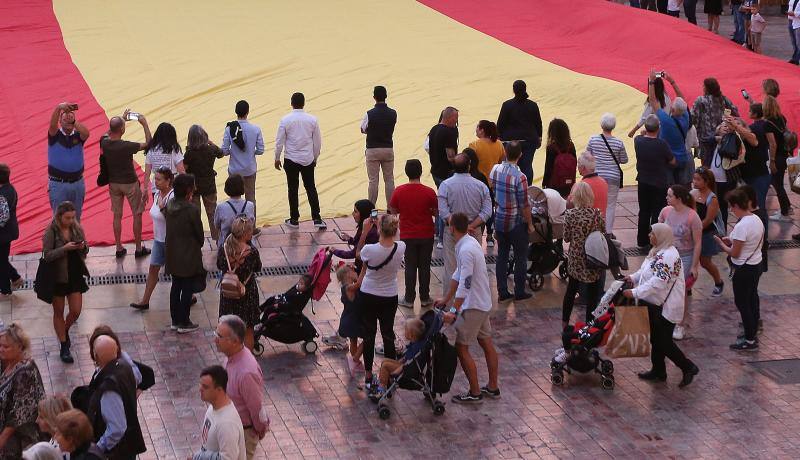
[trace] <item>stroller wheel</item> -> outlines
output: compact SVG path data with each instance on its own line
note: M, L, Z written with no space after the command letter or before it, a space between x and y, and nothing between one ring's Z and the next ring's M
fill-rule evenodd
M613 377L603 377L601 381L601 387L606 390L613 390L614 386L614 381Z
M566 261L565 261L560 264L559 269L559 276L563 281L567 281L569 277L568 269L568 265Z
M391 414L391 410L387 406L381 405L378 408L378 412L380 419L385 420L389 418Z
M614 367L613 366L613 362L608 360L605 360L601 362L600 370L601 368L601 373L605 375L610 376L613 374Z
M558 385L559 386L563 384L564 380L564 378L563 373L557 372L553 372L551 375L551 381L554 385Z
M253 355L258 357L262 355L264 351L264 347L260 342L260 337L256 337L254 341L253 351Z
M309 354L313 354L317 351L318 347L317 343L314 341L308 341L303 343L302 347L305 353Z
M433 411L434 415L440 416L444 414L445 412L445 407L444 403L437 401L436 401L433 406Z
M530 289L534 291L538 291L542 289L544 282L544 276L540 273L536 272L531 275L528 282Z

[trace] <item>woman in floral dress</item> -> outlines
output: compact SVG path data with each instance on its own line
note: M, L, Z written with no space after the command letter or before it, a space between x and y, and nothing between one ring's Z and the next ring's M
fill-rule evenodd
M252 351L254 344L254 327L259 319L259 294L256 280L257 272L261 270L262 266L258 250L253 246L251 240L253 236L253 222L245 214L236 217L231 225L231 231L221 249L218 253L217 266L220 270L228 271L229 267L236 273L239 279L246 287L245 294L239 299L227 298L220 293L219 316L231 314L238 316L244 321L247 327L244 344Z

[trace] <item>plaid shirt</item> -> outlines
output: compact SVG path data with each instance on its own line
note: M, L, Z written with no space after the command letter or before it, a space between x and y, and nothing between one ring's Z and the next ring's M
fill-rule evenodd
M490 174L489 180L495 192L495 227L498 232L509 232L517 225L522 224L522 210L529 206L527 197L528 191L528 185L526 177L517 165L505 161L501 164L494 166Z

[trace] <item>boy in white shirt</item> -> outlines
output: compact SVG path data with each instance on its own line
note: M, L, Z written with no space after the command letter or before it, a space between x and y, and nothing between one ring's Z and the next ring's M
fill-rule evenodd
M236 409L226 392L228 377L226 370L217 364L206 368L201 372L200 381L200 390L201 400L209 404L204 420L202 432L202 448L188 460L246 460L245 440L242 422Z

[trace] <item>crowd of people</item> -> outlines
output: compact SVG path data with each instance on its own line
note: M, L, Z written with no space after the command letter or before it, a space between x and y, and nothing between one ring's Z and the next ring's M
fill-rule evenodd
M688 336L692 288L703 267L715 281L712 296L722 295L725 285L712 257L721 251L729 255L734 300L742 318L742 333L729 347L734 350L756 350L761 326L757 285L767 266L767 220L790 221L791 207L784 186L787 159L796 147L777 100L780 90L776 80L764 79L762 103L747 96L749 125L713 77L703 80L703 93L690 107L676 81L665 71L650 71L642 117L628 134L633 139L633 156L614 133L618 119L608 112L600 117L599 129L579 155L566 120L555 118L548 124L543 187L553 189L567 201L563 242L567 244L568 282L563 301L563 326L570 325L577 295L583 300L587 322L601 297L606 271L586 263L585 243L591 232L613 233L619 191L625 184L623 167L635 154L639 205L637 245L649 254L639 270L626 278L631 285L624 295L646 302L650 311L653 368L639 377L660 382L666 379L665 357L684 371L681 386L689 385L700 370L673 342ZM442 307L455 326L457 354L470 388L451 399L458 403L476 403L500 396L498 355L492 342L491 310L494 302L524 302L533 296L526 288L526 263L535 215L529 200L535 151L543 144L543 125L538 105L530 99L524 80L512 84L513 97L503 103L496 123L482 119L475 128L476 139L459 152L458 109L446 106L425 142L435 189L421 183L425 168L418 158L405 162L406 183L395 187L393 135L398 113L386 104L387 88L374 87L375 106L366 113L359 128L366 136L365 161L369 197L354 202L355 235L334 231L350 248L329 250L344 262L336 271L344 307L337 333L348 345L347 364L352 375L363 371L367 393L380 396L407 357L396 343L394 323L398 307ZM270 425L263 403L263 375L252 353L259 312L257 277L262 261L252 240L260 231L255 221L257 157L266 150L260 128L248 121L249 103L240 100L218 148L199 124L191 126L184 154L173 126L161 122L152 136L145 116L128 110L112 119L100 143L102 151L98 185L108 185L118 259L127 255L120 238L124 200L132 210L136 258L150 256L144 296L130 307L146 312L162 266L172 278L170 296L171 330L185 334L199 329L189 316L197 294L206 288L207 271L201 253L205 239L200 207L204 206L218 250L216 268L237 281L235 297L221 289L215 344L227 358L225 367L210 366L199 377L200 395L209 406L203 427L203 450L193 458L249 458ZM45 394L36 364L29 356L30 343L17 323L0 330L0 422L0 458L18 458L23 448L50 435L49 445L36 444L32 449L43 452L55 446L77 458L131 458L145 449L136 414L136 397L148 387L146 366L129 358L111 328L99 327L89 344L97 369L90 384L70 400ZM63 363L72 363L70 330L80 315L88 272L85 259L90 249L80 219L84 193L83 146L91 133L76 117L77 104L63 102L54 109L48 132L49 193L54 217L41 238L54 326ZM290 228L299 227L298 188L302 177L315 227L325 230L313 175L322 148L318 119L304 111L303 93L291 95L292 111L281 119L276 136L274 166L286 172L289 216L283 223ZM0 165L0 267L0 293L8 296L23 280L8 260L11 241L18 239L17 198L7 165ZM431 292L431 261L435 245L442 249L444 261L442 291L436 300ZM215 159L230 156L224 190L229 200L217 202ZM496 293L491 290L482 244L497 246ZM481 386L469 344L480 344L488 370L488 383ZM155 232L151 250L141 242L142 215L148 202ZM123 140L127 122L141 123L145 142ZM765 198L771 185L778 195L780 211L768 217ZM380 172L384 179L387 213L376 210ZM140 181L132 157L145 150L144 181ZM407 322L405 340L419 341L420 324ZM397 273L404 264L405 292L398 290ZM376 376L374 362L376 352L386 357ZM511 251L515 259L512 284L508 280ZM736 226L728 233L729 212L736 216ZM383 348L374 343L380 330Z
M720 18L727 3L729 5L734 27L734 31L730 40L762 55L762 35L769 23L762 14L762 6L760 0L705 0L703 10L707 17L707 31L719 34ZM680 18L682 8L687 20L693 24L697 24L697 0L613 0L622 3L628 3L632 7L650 10ZM794 0L783 0L780 5L780 14L785 14L788 20L788 31L793 50L792 55L788 62L797 65L800 61L800 9Z

